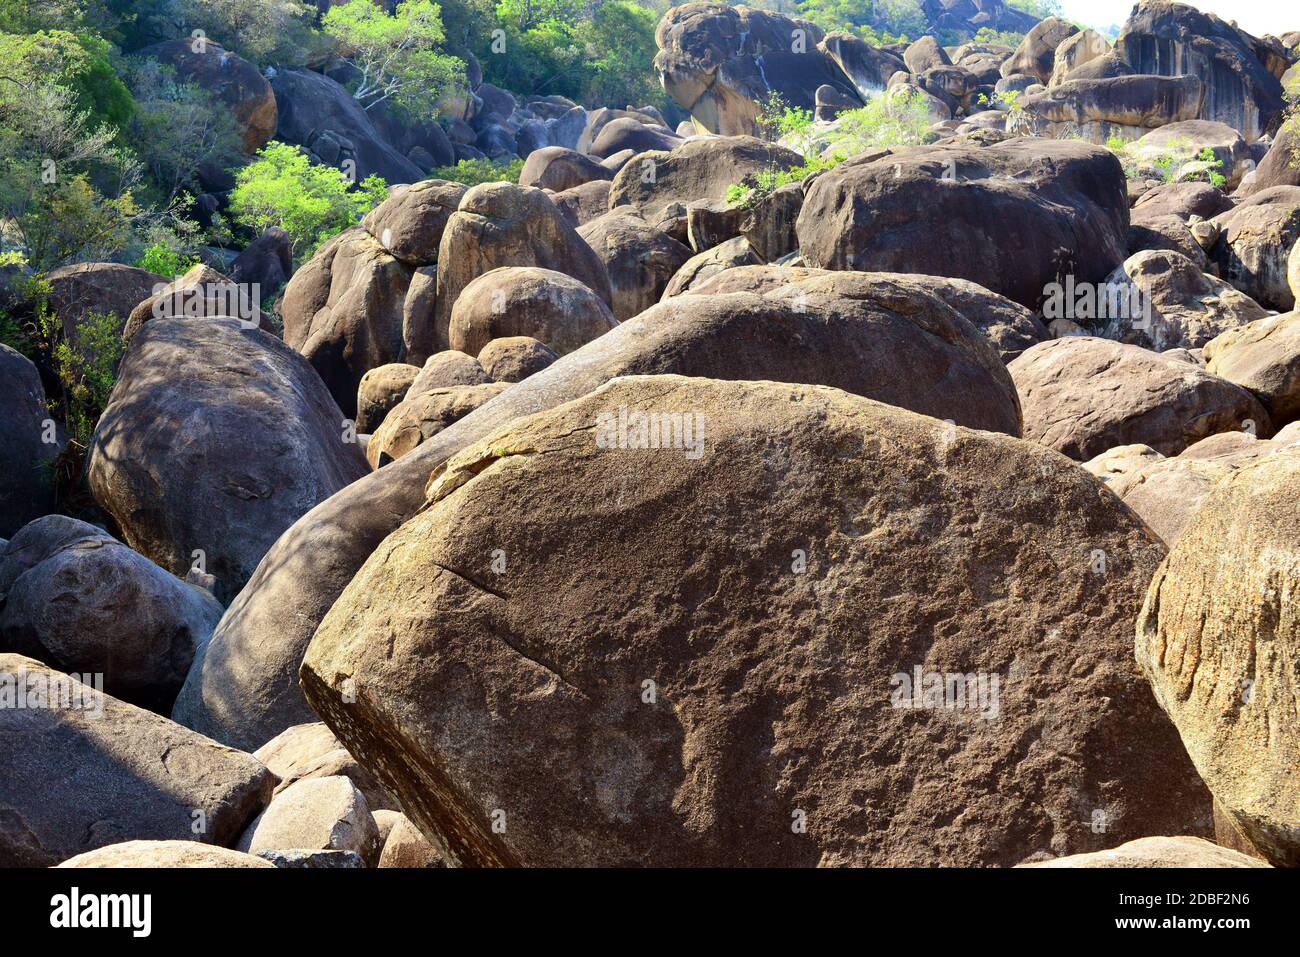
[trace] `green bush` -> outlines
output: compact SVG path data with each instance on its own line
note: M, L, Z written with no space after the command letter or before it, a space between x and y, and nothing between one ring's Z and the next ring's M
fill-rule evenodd
M343 172L332 167L312 163L304 152L297 147L272 141L257 154L257 159L239 171L236 186L231 195L229 211L236 223L257 234L274 225L288 231L295 258L300 261L310 257L326 240L354 224L387 196L387 188L382 178L372 175L353 188L353 184Z
M498 165L490 160L464 159L451 166L437 167L430 171L430 178L460 183L468 187L491 182L508 182L517 184L524 165L523 159L515 159L507 165Z
M199 262L198 257L182 255L161 241L148 247L142 256L136 263L136 267L152 273L170 278L180 277Z

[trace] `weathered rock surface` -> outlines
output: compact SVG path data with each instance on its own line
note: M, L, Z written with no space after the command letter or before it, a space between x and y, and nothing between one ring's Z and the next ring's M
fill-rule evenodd
M217 847L192 840L133 840L111 845L75 856L57 865L62 868L269 868L275 866L260 857L222 847Z
M0 344L0 537L12 536L20 527L53 509L52 473L46 464L57 455L59 444L44 442L45 437L55 437L46 424L50 418L46 408L46 397L37 368L28 358L6 345Z
M1206 87L1197 77L1189 75L1169 77L1128 74L1090 78L1078 77L1072 73L1066 80L1047 89L1027 92L1020 104L1025 114L1020 120L1024 125L1011 124L1008 131L1041 135L1080 136L1089 142L1102 144L1115 135L1128 139L1164 125L1195 119L1202 113ZM1106 57L1092 62L1103 63Z
M1012 55L1002 63L1000 72L1003 77L1015 75L1030 75L1046 86L1051 81L1055 62L1055 52L1062 43L1079 32L1079 28L1067 20L1057 17L1048 17L1031 28Z
M1300 865L1300 728L1296 712L1300 651L1300 625L1294 599L1297 564L1295 543L1300 530L1300 449L1292 447L1237 471L1220 484L1185 529L1152 581L1137 626L1136 656L1160 703L1176 725L1197 770L1214 795L1217 805L1270 862L1283 867Z
M1103 321L1102 336L1132 343L1161 352L1174 348L1200 348L1222 333L1242 327L1267 315L1267 311L1252 299L1216 277L1205 274L1194 262L1178 252L1160 250L1140 252L1130 257L1107 280L1107 287L1119 290L1120 302L1135 302L1141 304L1138 310L1122 309Z
M1048 287L1072 274L1078 282L1099 282L1126 257L1128 210L1123 170L1113 153L1078 142L1018 139L985 148L937 146L905 148L876 159L870 154L818 176L808 189L797 225L800 251L810 266L846 270L911 272L969 280L1034 310L1048 296ZM979 228L953 227L956 223L979 224Z
M790 106L812 111L814 90L827 83L854 97L858 93L834 61L818 46L825 33L811 22L771 11L707 2L691 2L671 8L655 29L658 52L653 65L665 90L693 119L698 129L723 135L754 134L760 103L774 93Z
M114 518L132 548L180 577L198 562L204 572L216 576L216 595L226 603L238 592L279 534L309 508L368 472L357 445L345 440L344 418L305 359L269 334L223 319L196 321L167 319L148 322L134 340L119 369L117 383L90 442L86 479L98 503Z
M350 161L354 164L357 182L371 175L381 175L389 184L418 182L423 176L420 168L391 144L375 124L374 119L339 82L317 71L303 68L281 68L270 81L278 107L278 115L274 128L276 140L302 146L317 162L338 168Z
M1007 365L1020 394L1024 420L1024 436L1083 462L1119 445L1145 444L1166 455L1175 455L1193 443L1212 434L1251 428L1262 438L1271 435L1272 427L1266 410L1249 392L1196 366L1136 346L1088 336L1070 336L1035 345Z
M420 367L403 363L390 363L368 371L362 378L358 389L356 427L358 432L369 435L377 429L389 412L402 400L421 371Z
M536 187L560 192L593 181L612 180L612 172L601 164L574 150L560 147L546 147L530 153L519 176L519 185Z
M308 698L347 743L396 788L408 814L458 864L659 865L1012 864L1038 853L1071 854L1153 833L1206 833L1209 798L1131 663L1131 620L1162 547L1121 503L1057 456L1013 438L966 430L834 390L769 382L730 382L658 376L622 378L576 401L503 429L455 456L429 483L429 506L380 546L317 630L301 672ZM704 415L698 458L673 449L598 447L598 415L622 408ZM916 669L1002 676L995 722L974 707L925 710L897 691ZM627 582L665 607L691 608L688 642L683 619L646 616L625 601ZM480 527L525 491L537 506L527 527ZM538 536L552 501L564 519L564 536ZM505 574L493 575L485 542L514 557ZM708 517L707 543L681 517ZM1090 571L1090 553L1108 555L1105 576ZM1088 824L1097 813L1108 821L1103 839ZM782 503L760 519L761 502Z
M155 714L68 681L69 677L21 655L0 654L0 682L9 703L0 709L0 794L0 866L47 867L96 848L136 840L194 840L225 846L232 844L247 823L268 802L275 778L252 756L227 748ZM19 693L27 706L15 706Z
M238 850L257 855L264 851L308 850L349 851L357 853L368 867L377 862L380 849L377 828L364 796L346 776L301 779L276 794L264 812L251 823L239 840Z
M1138 74L1191 75L1199 78L1207 90L1201 118L1219 121L1241 132L1248 142L1263 136L1283 106L1281 83L1255 54L1254 38L1219 18L1188 5L1161 0L1139 0L1116 40L1116 50Z
M80 263L51 270L45 278L50 287L49 305L60 320L65 337L72 343L78 342L77 325L88 313L113 314L123 327L137 305L152 295L156 286L166 282L164 277L133 267L116 263Z
M1018 426L1015 392L995 351L964 318L929 293L913 300L907 284L886 280L874 291L872 278L836 273L825 296L808 294L802 303L753 293L705 296L661 303L496 397L405 456L322 503L280 539L223 618L208 647L203 668L193 668L186 688L195 695L186 722L218 739L255 749L291 725L318 720L299 690L295 676L312 633L363 562L387 535L423 504L421 491L431 471L451 454L510 420L578 398L617 375L671 373L719 378L812 382L882 399L907 395L907 385L881 351L882 330L897 329L907 343L926 346L924 364L908 353L908 365L944 376L949 365L962 372L956 388L944 378L946 401L915 386L923 410L976 427L1014 431ZM839 281L850 286L842 296L832 290Z
M614 315L604 299L579 280L555 270L528 266L508 266L494 269L477 276L464 287L451 311L448 334L452 350L475 356L491 341L504 337L527 336L543 342L558 354L571 352L617 325Z
M1293 312L1257 320L1243 327L1228 331L1205 345L1208 371L1248 390L1260 399L1269 412L1275 425L1283 425L1300 418L1300 312Z
M599 258L568 223L543 191L504 183L489 183L474 187L466 193L457 212L452 216L442 237L437 272L437 303L435 309L435 339L444 349L449 342L449 327L454 306L471 281L499 267L537 267L563 273L579 281L609 305L612 301L609 279Z
M285 342L308 357L345 414L354 416L358 386L365 373L382 365L397 362L419 365L446 344L436 331L436 284L434 267L444 230L466 190L461 184L429 179L411 186L393 188L388 199L370 212L358 227L348 229L326 242L292 278L281 301Z
M768 170L787 169L801 164L802 158L792 150L747 136L704 137L688 141L671 151L654 151L638 155L615 176L609 195L609 209L630 205L648 224L659 226L675 217L671 207L681 206L683 219L686 205L693 202L724 202L728 186L741 182L745 177Z
M486 384L493 381L475 357L460 351L448 349L430 357L418 373L407 394L416 395L433 389Z
M1268 867L1265 863L1234 850L1222 847L1200 837L1161 837L1140 838L1108 850L1074 855L1022 866L1041 868L1249 868Z
M665 288L661 298L661 302L691 289L724 270L747 265L761 265L763 261L746 237L737 237L692 257L684 263Z
M366 454L371 467L377 469L403 456L431 437L472 412L504 391L511 383L502 381L470 386L456 386L417 392L413 389L403 401L392 410L367 444Z
M447 866L441 854L405 815L397 814L383 844L383 848L377 866L381 868L439 868Z
M1287 272L1288 256L1300 236L1300 186L1279 186L1254 193L1234 208L1215 217L1212 222L1219 230L1218 240L1208 252L1223 278L1264 306L1281 311L1293 309L1297 300L1288 283Z
M373 811L397 808L396 800L377 780L372 773L357 762L324 723L318 721L288 728L253 753L279 780L273 793L278 794L300 780L342 776L350 780L366 799L368 807Z
M631 318L658 302L671 279L692 255L691 249L648 223L628 207L620 206L578 228L578 234L591 247L603 264L610 280L613 317L620 322Z
M490 341L479 353L479 361L496 382L513 383L521 381L549 366L558 359L558 355L549 347L536 339L526 336L511 336Z
M19 530L0 561L0 650L26 654L64 672L102 674L107 693L145 708L168 713L197 652L205 645L222 613L222 607L210 593L175 577L94 526L62 516L46 516Z

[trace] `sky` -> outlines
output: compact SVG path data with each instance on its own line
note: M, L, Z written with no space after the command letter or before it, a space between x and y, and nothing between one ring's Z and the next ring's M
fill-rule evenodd
M1256 36L1271 33L1277 35L1292 31L1300 31L1300 4L1293 0L1181 0L1192 6L1216 15L1225 20L1236 20L1239 27ZM1134 5L1133 0L1061 0L1065 15L1072 20L1103 28L1113 24L1121 25L1128 17Z

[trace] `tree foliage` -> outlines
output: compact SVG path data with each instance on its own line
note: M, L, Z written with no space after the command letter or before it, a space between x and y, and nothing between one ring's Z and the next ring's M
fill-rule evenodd
M386 183L377 176L368 177L356 188L339 169L312 163L304 152L296 147L273 141L260 151L255 161L239 171L236 186L231 195L230 211L236 222L257 234L275 225L288 231L296 259L305 259L330 237L353 225L366 213L386 197Z
M339 44L341 58L352 67L356 75L351 85L354 98L367 110L387 101L415 116L427 114L447 89L464 81L464 63L441 50L445 35L439 6L429 0L403 0L391 15L369 0L351 0L345 4L330 8L322 19L322 29Z

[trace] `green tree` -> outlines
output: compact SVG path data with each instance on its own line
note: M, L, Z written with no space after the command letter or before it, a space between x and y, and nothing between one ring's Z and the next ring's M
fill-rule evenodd
M339 44L341 58L356 70L356 77L351 85L354 98L367 110L387 101L411 114L418 116L429 113L441 95L449 88L464 81L464 63L441 50L445 37L439 6L429 0L407 0L398 4L391 15L369 0L351 0L345 4L330 8L322 19L322 29Z
M236 222L257 234L272 226L284 228L289 234L295 258L306 259L326 240L354 223L386 197L386 185L378 176L367 177L357 190L342 172L332 167L312 163L300 148L273 141L259 152L256 160L239 171L236 186L231 195L230 212Z

